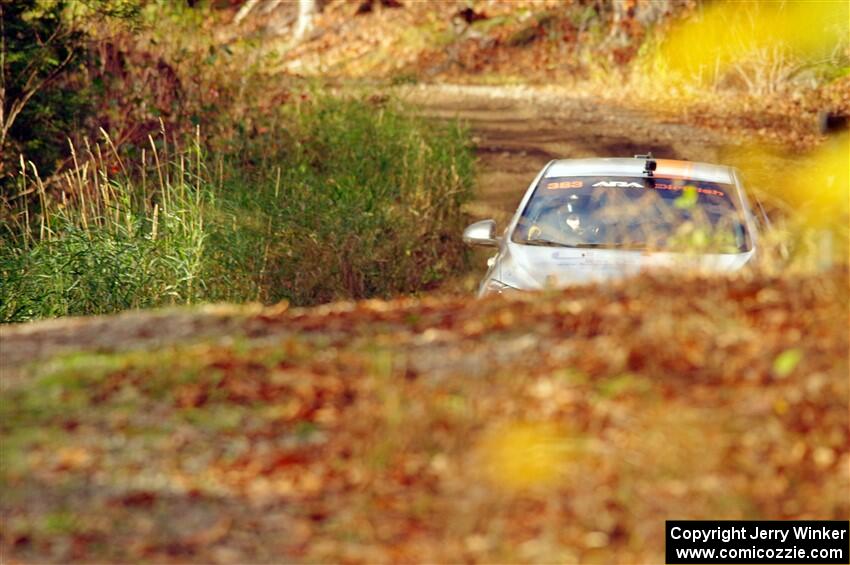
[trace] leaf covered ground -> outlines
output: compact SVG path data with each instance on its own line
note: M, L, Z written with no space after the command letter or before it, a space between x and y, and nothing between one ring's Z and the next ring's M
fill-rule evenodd
M2 548L3 562L87 561L216 562L323 561L515 562L520 561L643 562L663 560L664 519L847 519L850 514L850 428L848 420L848 279L844 270L807 276L707 279L658 275L605 286L473 301L463 297L347 302L309 309L245 309L134 315L137 350L115 351L133 341L124 336L112 340L111 318L3 328L4 372L0 410ZM74 331L60 332L60 323L75 323Z

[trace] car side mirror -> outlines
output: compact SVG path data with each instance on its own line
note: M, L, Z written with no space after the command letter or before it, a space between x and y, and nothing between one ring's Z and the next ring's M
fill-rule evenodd
M496 225L494 220L490 219L477 222L472 224L465 229L463 235L463 241L469 245L490 246L499 246L499 241L495 236Z

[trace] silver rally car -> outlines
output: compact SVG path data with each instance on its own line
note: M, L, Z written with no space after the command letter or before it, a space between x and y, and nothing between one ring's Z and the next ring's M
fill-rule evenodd
M751 208L736 170L725 166L685 161L655 159L650 155L640 155L631 158L563 159L549 162L530 185L506 230L498 237L494 220L483 220L470 225L462 235L467 244L498 247L498 253L488 261L489 268L479 288L479 296L515 290L532 290L561 287L628 276L645 269L695 269L711 272L725 272L740 269L754 258L758 242L758 221Z

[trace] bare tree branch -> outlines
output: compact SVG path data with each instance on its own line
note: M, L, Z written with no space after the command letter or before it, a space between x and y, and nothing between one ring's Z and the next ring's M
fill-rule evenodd
M234 19L234 23L237 24L241 23L259 3L259 0L248 0L239 10L236 15Z
M0 124L0 149L4 144L9 131L20 113L32 97L52 81L57 78L72 59L75 53L72 48L66 56L64 60L57 65L49 74L36 83L34 83L37 73L34 69L23 86L21 96L17 99L12 101L8 114L5 113L6 98L5 91L5 66L3 71L4 81L4 86L0 98L2 105ZM5 45L5 34L4 36L4 47Z

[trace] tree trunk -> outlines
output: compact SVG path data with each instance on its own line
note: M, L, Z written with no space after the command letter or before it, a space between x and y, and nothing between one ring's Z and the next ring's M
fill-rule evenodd
M316 0L299 0L298 9L298 16L294 33L294 39L297 41L303 38L303 36L312 30L313 24L313 17L316 11Z

